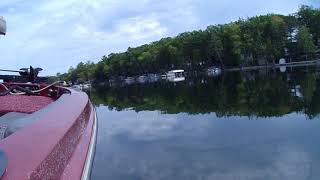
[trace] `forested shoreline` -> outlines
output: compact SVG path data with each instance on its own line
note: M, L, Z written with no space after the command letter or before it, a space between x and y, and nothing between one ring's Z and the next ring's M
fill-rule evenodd
M303 61L307 57L312 58L319 52L320 36L320 9L308 6L301 6L298 12L294 14L286 16L277 14L272 14L257 16L246 19L240 19L237 21L226 24L209 26L204 30L181 33L175 37L169 37L134 48L129 47L126 52L116 53L112 53L102 58L98 63L93 63L89 61L80 63L74 68L71 67L67 73L56 75L61 79L69 82L76 83L89 81L100 82L104 82L110 79L121 76L135 76L150 73L162 73L172 69L184 69L188 71L192 71L201 70L207 67L214 66L218 66L223 68L271 64L277 63L280 58L284 57L293 61Z

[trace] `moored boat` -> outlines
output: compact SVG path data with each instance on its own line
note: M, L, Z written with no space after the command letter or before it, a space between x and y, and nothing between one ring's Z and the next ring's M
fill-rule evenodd
M129 85L134 83L135 81L134 77L128 77L124 80L125 84L128 84Z
M176 82L185 81L184 72L184 70L180 69L182 70L172 70L167 72L167 80L171 82Z
M214 67L209 67L207 70L207 75L210 76L218 76L222 73L222 69L218 67L212 66Z
M138 83L143 84L147 83L148 79L146 75L142 75L137 78Z

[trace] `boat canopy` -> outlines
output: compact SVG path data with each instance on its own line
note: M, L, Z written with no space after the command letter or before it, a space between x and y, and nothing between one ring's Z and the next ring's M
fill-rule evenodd
M173 71L169 71L169 73L183 73L185 71L183 70L171 70Z
M3 19L4 18L0 16L0 35L5 35L6 33L6 29L7 29L6 25L6 21Z

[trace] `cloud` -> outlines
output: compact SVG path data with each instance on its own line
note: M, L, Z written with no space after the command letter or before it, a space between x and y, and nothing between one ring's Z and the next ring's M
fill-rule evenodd
M199 1L183 0L170 1L168 0L143 0L139 1L119 0L50 0L46 1L36 0L0 0L0 15L4 16L7 21L8 27L8 33L6 37L0 37L0 44L2 67L13 69L31 65L44 67L46 74L54 74L57 72L64 72L71 66L75 66L79 61L88 60L98 61L102 56L113 52L117 52L126 50L128 46L136 46L157 40L163 37L176 35L181 32L204 28L208 25L227 22L242 17L250 16L262 13L275 12L288 14L294 12L300 4L312 3L306 0L288 0L280 1L272 0L266 4L259 1L250 0L236 1L227 0L225 1L215 1L203 0ZM314 0L313 4L318 3Z
M196 130L195 131L194 127L190 127L190 124L181 125L181 122L185 114L180 114L177 116L164 115L159 112L141 112L138 114L133 111L125 111L121 112L111 111L109 116L112 117L109 122L105 124L104 128L109 129L105 132L104 136L108 138L112 138L121 135L125 135L135 141L156 141L168 139L172 138L175 136L184 134L187 131L193 130L195 134ZM205 125L203 123L201 127L205 129ZM201 134L203 132L197 131Z
M152 17L134 17L129 19L121 20L115 24L114 31L102 31L94 27L87 26L86 24L76 24L73 31L72 35L75 39L86 40L90 39L90 41L103 41L115 39L119 41L124 42L130 40L136 40L147 39L151 38L155 36L160 36L164 34L167 30L167 28L162 26L159 21Z

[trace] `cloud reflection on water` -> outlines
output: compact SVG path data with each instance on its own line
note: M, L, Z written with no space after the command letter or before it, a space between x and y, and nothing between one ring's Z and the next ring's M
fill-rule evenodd
M110 110L103 106L98 108L99 124L100 128L98 139L97 157L93 172L93 179L152 179L156 180L169 179L197 179L201 180L218 179L243 180L258 179L300 179L315 179L320 176L314 169L318 166L320 158L319 153L320 147L312 140L320 138L317 131L318 120L312 121L305 121L304 115L293 113L280 118L276 118L249 120L244 117L217 118L214 113L207 114L191 115L183 113L172 115L165 114L155 111L143 111L138 113L131 110L118 112Z

